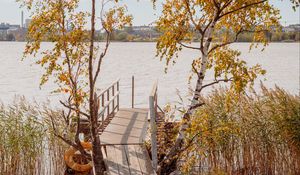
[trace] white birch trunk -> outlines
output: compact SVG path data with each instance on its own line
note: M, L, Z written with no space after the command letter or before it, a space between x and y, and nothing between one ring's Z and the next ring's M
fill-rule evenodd
M212 35L216 22L217 21L213 21L210 26L207 30L207 39L204 45L202 52L201 65L198 78L195 89L194 95L190 106L187 112L185 113L183 117L183 121L176 139L175 144L171 149L167 155L162 162L166 161L164 160L169 160L177 154L182 148L183 142L184 144L185 132L188 127L189 127L190 123L190 116L193 112L194 111L193 107L199 103L200 92L203 85L203 80L204 80L208 62L208 52L212 39ZM160 169L163 167L158 167L158 173L160 173Z
M198 102L200 95L201 89L203 85L203 80L204 80L207 67L208 61L208 51L211 43L213 30L215 26L215 22L214 21L208 29L207 34L207 41L206 41L202 51L201 63L200 70L198 74L198 77L194 94L190 107L192 107L199 103L199 100Z

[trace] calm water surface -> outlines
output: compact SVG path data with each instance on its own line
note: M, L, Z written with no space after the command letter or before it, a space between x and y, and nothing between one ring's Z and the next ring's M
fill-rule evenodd
M193 58L196 58L198 53L190 50L184 50L181 54L175 65L169 67L167 75L164 73L165 63L160 61L155 56L155 43L112 43L108 54L104 61L101 75L98 81L97 87L102 88L108 85L112 81L120 77L121 103L122 107L131 105L131 76L135 75L135 96L136 106L143 107L147 107L148 103L148 98L153 82L158 78L159 86L159 103L163 105L169 102L174 103L178 101L177 90L181 95L186 96L188 89L188 77L190 73L190 65ZM22 61L21 60L25 44L21 42L0 42L0 100L4 103L11 103L16 95L23 95L29 100L35 100L38 102L43 102L49 99L52 105L57 106L60 95L50 93L57 87L51 82L39 89L39 80L43 71L39 66L35 65L32 57ZM299 67L300 47L299 43L272 43L263 53L259 49L255 49L249 52L249 43L235 43L232 47L238 49L242 52L242 56L251 66L259 62L268 73L263 77L259 77L255 86L257 90L261 79L267 87L272 87L276 84L293 94L299 94ZM43 43L42 48L51 48L51 43ZM207 83L211 78L212 73L208 72Z

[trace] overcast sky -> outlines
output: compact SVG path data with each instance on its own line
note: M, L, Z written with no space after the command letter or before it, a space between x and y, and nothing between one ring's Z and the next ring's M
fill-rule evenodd
M153 8L151 0L126 0L128 1L122 0L127 3L129 13L133 15L134 19L133 21L133 25L147 25L154 21L158 16L161 10L161 6L158 4L156 10L153 10ZM4 22L12 24L21 24L21 13L22 9L19 8L19 4L14 1L16 0L0 0L0 23ZM276 7L280 9L282 17L281 24L286 25L300 23L299 18L300 18L299 9L295 12L292 9L291 4L289 0L271 0L271 3ZM80 9L88 11L91 7L90 0L82 0L80 5ZM29 13L24 9L24 18L29 18Z

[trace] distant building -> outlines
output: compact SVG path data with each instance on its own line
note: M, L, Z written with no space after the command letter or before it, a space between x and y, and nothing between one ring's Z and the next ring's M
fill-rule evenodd
M131 28L135 31L151 31L152 29L152 27L146 26L134 26Z
M289 26L289 27L293 28L297 31L300 31L300 24L294 24Z
M7 37L9 37L8 35L12 34L15 32L13 31L18 31L20 29L20 25L12 25L8 23L1 23L0 26L0 40L7 40Z
M283 30L283 32L294 32L296 30L294 28L290 27L284 27Z
M288 26L284 27L283 28L283 32L294 32L298 31L299 33L300 29L300 24L295 24L291 25Z
M32 20L30 19L26 19L25 22L25 28L29 28L29 26Z
M0 30L8 30L9 28L9 24L7 23L1 23L0 26Z
M0 26L0 30L7 30L12 29L16 29L20 28L20 25L13 25L15 24L12 25L8 23L1 23Z

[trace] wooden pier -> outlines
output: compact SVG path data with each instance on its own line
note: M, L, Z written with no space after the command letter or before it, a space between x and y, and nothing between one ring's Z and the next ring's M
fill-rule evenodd
M101 91L101 92L98 96L101 105L99 115L100 124L99 135L102 147L102 151L108 172L106 173L113 175L149 175L156 174L155 172L157 165L156 129L155 114L157 114L157 83L154 84L153 90L149 96L149 108L134 108L134 77L132 80L132 108L120 108L119 103L119 96L120 92L119 87L119 80L115 81L107 88ZM151 160L144 144L148 129L151 133L151 145L153 145L151 149L153 160Z

